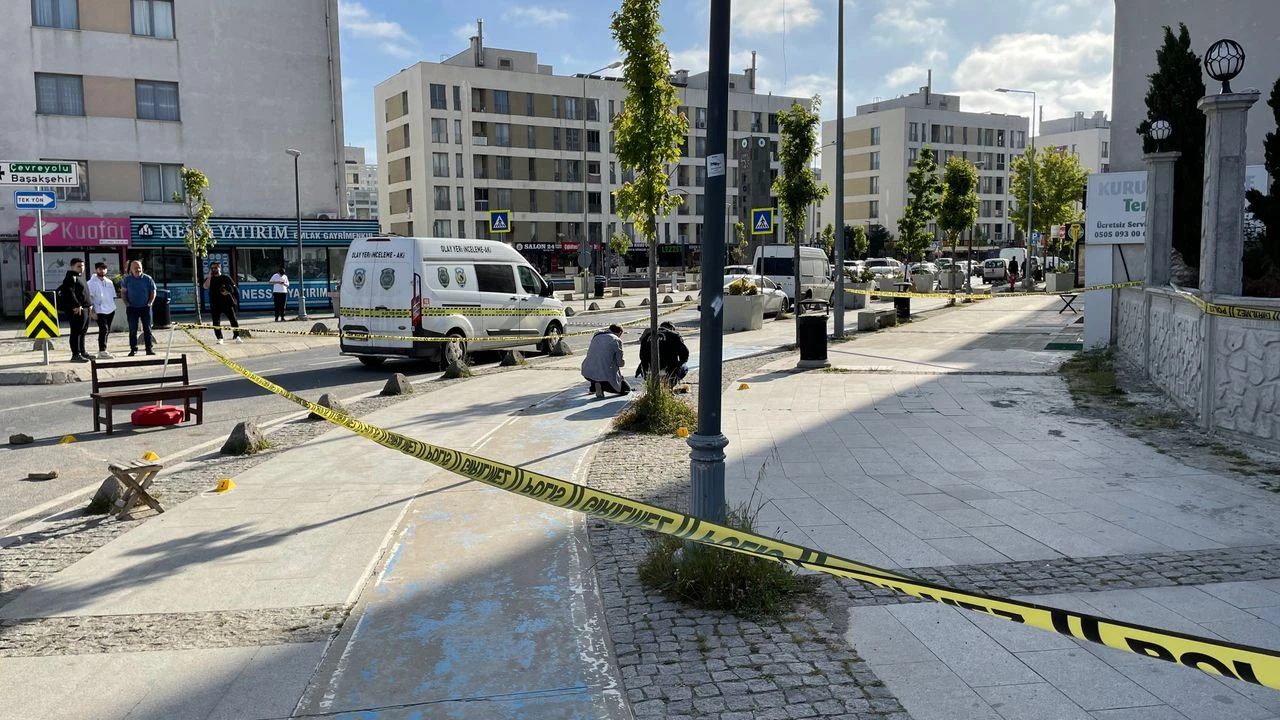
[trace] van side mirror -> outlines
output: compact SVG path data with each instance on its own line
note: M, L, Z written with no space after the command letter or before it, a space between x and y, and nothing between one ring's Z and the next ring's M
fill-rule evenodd
M543 280L541 289L540 296L546 298L550 298L554 297L554 290L552 285L544 280Z

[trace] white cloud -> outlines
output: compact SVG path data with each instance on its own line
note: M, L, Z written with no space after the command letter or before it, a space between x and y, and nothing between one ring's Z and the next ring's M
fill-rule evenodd
M570 19L570 15L564 11L554 8L533 5L529 6L513 6L503 13L503 19L511 22L548 27L555 27Z
M473 22L456 26L451 32L452 37L465 43L469 42L470 38L477 34L477 27Z
M821 19L822 14L815 6L813 0L738 0L732 4L732 23L735 32L743 36L753 36L775 34L781 34L785 28L788 32L815 24Z
M895 42L903 40L921 43L933 41L946 32L947 23L945 18L929 15L933 9L931 0L885 0L883 7L873 18L873 25L879 32L878 39L884 42Z
M672 70L686 69L692 74L703 72L709 68L709 49L705 46L696 46L680 51L674 51L670 53ZM751 65L751 56L750 51L744 52L731 52L729 63L730 72L740 74ZM763 63L762 55L757 56L757 67Z
M419 54L411 48L396 42L385 42L378 47L385 53L399 59L412 59Z
M377 38L397 40L409 40L409 35L399 23L374 18L365 6L357 2L349 2L343 1L339 3L340 25L356 37L369 38Z

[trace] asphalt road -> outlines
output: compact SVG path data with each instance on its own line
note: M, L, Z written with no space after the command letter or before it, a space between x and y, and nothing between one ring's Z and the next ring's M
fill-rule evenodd
M135 428L127 421L131 406L116 411L117 428L112 435L92 432L91 407L87 383L47 386L6 386L0 389L0 430L2 438L20 432L34 436L36 443L26 446L0 446L0 536L17 529L19 516L43 507L52 508L70 500L69 496L105 479L109 461L139 459L148 450L155 452L167 465L217 450L238 421L251 420L263 427L301 415L298 408L218 365L192 366L192 383L206 385L204 423L162 428ZM344 399L378 391L392 373L402 372L412 380L435 377L437 373L422 361L390 361L377 368L366 368L354 358L338 355L335 348L312 350L247 358L240 364L284 387L312 400L329 391ZM592 330L612 322L627 322L648 317L647 307L568 318L568 333ZM472 355L473 365L495 364L499 353L479 352ZM60 477L46 481L27 481L28 473L56 470ZM697 316L690 307L669 317L682 324ZM566 338L575 351L584 351L590 336ZM641 328L637 328L624 339L637 342ZM76 437L75 443L59 444L67 434Z

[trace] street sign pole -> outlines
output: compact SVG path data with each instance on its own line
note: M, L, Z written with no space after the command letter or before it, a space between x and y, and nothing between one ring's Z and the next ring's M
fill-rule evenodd
M40 288L39 292L44 293L46 289L46 281L44 253L43 233L42 210L37 208L36 213L37 241L37 252L39 271ZM42 343L43 363L46 366L50 364L49 353L49 347L52 341L47 339Z

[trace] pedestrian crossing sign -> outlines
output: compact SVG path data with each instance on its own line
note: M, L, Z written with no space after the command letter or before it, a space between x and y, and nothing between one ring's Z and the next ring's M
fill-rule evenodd
M490 232L497 234L510 232L509 210L490 210Z
M752 235L772 234L774 230L773 208L757 208L752 210Z

